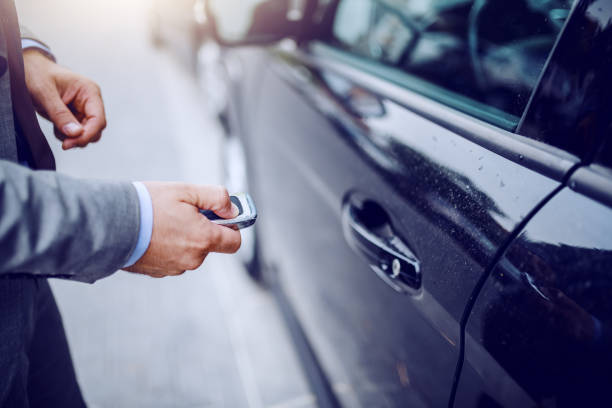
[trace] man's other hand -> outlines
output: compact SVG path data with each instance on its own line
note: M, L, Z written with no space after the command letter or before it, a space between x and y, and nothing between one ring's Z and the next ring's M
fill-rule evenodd
M211 210L221 217L230 218L237 216L238 210L231 202L227 190L221 187L210 187L169 183L144 183L151 196L154 216L152 239L148 250L136 264L126 269L131 272L144 274L158 278L179 275L188 270L198 269L210 252L234 253L241 247L241 232L211 222L199 212L200 209Z
M24 52L24 61L27 86L37 110L40 114L53 122L56 135L62 142L63 149L67 150L76 147L84 147L99 140L106 125L106 118L100 90L97 84L58 65L39 52L34 49L29 49Z

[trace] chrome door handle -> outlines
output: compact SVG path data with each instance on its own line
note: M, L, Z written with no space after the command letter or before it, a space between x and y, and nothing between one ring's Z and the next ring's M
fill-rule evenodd
M402 293L415 294L420 288L422 283L420 267L420 263L412 251L395 232L391 224L389 216L383 208L373 201L366 200L358 205L348 202L344 205L342 214L344 234L346 240L351 248L365 259L380 278L397 292Z

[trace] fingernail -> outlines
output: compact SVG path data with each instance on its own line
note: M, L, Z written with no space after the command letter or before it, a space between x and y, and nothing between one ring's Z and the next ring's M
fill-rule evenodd
M66 124L62 129L63 132L68 135L75 135L79 133L82 129L82 127L80 124L73 122Z
M233 202L232 205L232 214L233 218L237 217L240 213L239 209Z

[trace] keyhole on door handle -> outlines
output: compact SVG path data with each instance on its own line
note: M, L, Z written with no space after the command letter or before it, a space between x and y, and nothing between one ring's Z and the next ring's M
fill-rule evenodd
M421 279L420 264L413 252L395 232L388 214L381 205L372 200L348 200L343 209L343 225L345 238L352 249L366 260L374 271L380 278L397 292L415 294L421 286Z

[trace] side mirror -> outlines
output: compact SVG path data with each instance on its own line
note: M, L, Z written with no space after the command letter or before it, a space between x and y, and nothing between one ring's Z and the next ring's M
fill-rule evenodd
M207 15L214 37L221 45L228 46L253 45L264 45L273 43L289 37L297 38L303 31L309 6L313 0L207 0Z

